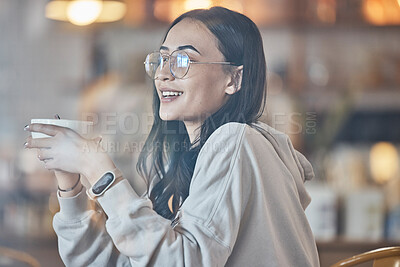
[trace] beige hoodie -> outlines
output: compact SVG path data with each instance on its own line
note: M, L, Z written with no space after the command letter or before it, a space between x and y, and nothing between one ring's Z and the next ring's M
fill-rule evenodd
M245 266L320 266L315 242L304 212L310 200L303 183L314 176L311 165L300 152L295 151L288 137L265 124L259 123L251 126L238 123L228 123L217 129L209 138L199 153L190 187L189 195L183 204L173 224L153 211L151 201L146 197L139 197L125 179L108 190L98 201L102 209L96 210L86 208L88 200L84 191L72 198L59 198L61 210L55 216L53 224L59 239L59 252L66 266Z

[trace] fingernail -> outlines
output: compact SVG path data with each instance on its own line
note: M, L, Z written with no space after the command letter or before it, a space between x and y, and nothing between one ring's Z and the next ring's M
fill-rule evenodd
M25 142L24 144L24 148L27 148L28 142Z
M24 127L24 131L30 130L29 129L29 125L27 125Z

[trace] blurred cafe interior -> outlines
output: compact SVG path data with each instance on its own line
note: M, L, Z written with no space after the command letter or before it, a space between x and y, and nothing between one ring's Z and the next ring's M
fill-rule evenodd
M23 149L23 143L28 134L22 130L33 118L53 118L56 113L62 118L94 121L94 131L101 133L108 152L138 192L143 192L146 188L135 168L138 155L152 123L152 84L145 74L143 63L146 54L159 48L169 22L185 11L219 5L244 13L257 23L262 34L268 70L268 97L266 109L261 119L290 136L296 149L306 155L313 164L316 178L306 186L313 200L306 213L316 239L322 266L328 266L344 258L376 248L400 244L400 0L134 0L116 1L84 0L66 1L44 0L0 0L0 252L0 266L19 266L17 261L38 263L42 266L63 266L57 251L57 240L52 227L52 217L58 210L54 174L46 170L36 158L36 152Z

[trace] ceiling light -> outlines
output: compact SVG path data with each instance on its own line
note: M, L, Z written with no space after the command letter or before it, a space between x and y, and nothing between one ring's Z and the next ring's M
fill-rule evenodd
M88 25L95 22L111 22L119 20L123 18L126 12L126 6L124 2L107 0L72 0L68 1L55 0L49 2L46 7L46 17L50 19L62 21L67 21L80 26Z

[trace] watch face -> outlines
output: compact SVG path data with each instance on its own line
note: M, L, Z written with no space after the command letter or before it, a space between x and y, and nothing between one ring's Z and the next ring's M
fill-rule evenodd
M92 192L96 195L100 194L113 182L114 178L114 174L110 172L109 172L105 174L94 184L92 188Z

